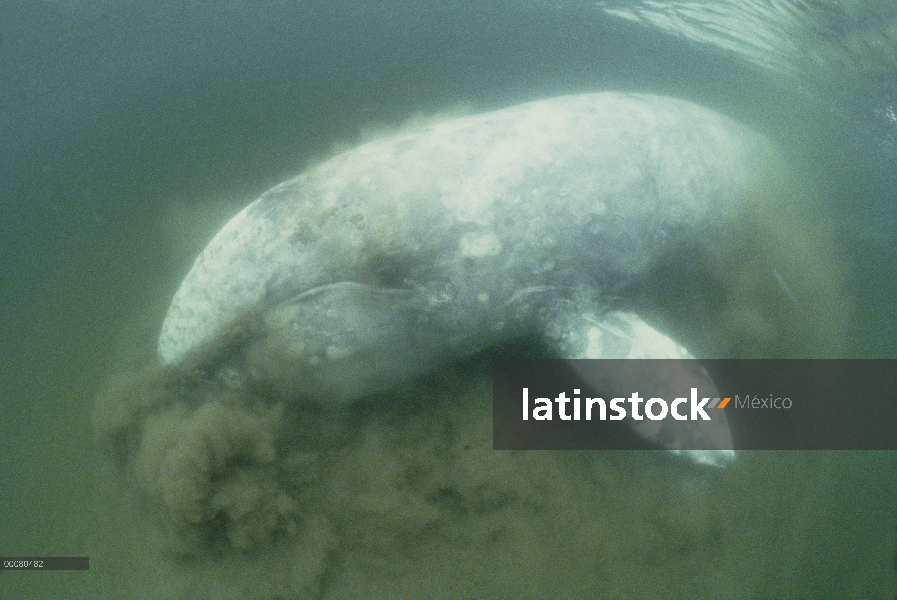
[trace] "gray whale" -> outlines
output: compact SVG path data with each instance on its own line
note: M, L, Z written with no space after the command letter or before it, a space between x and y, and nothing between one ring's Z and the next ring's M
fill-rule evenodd
M688 270L690 257L718 241L728 223L736 219L752 177L776 152L764 137L717 113L681 100L641 94L596 93L541 100L483 114L432 123L421 130L389 136L346 151L269 190L230 221L201 253L176 294L163 324L157 351L164 364L177 364L249 311L262 313L265 333L246 350L248 368L255 376L291 379L309 397L345 403L512 338L537 334L558 358L689 357L688 350L634 314L629 290L665 264Z

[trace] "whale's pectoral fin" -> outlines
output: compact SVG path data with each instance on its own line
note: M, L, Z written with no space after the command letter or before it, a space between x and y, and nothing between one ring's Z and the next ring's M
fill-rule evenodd
M297 295L266 310L263 319L263 333L247 353L247 362L252 374L257 378L276 382L285 393L330 402L347 402L388 388L405 379L431 370L434 361L429 319L424 298L417 291L376 287L353 282L340 282L322 286Z
M654 361L631 361L611 363L600 361L570 360L571 368L594 390L610 397L628 398L636 391L643 400L661 398L671 405L678 397L686 400L677 405L677 415L685 415L683 420L670 413L656 420L645 415L646 404L642 403L636 417L627 409L627 421L636 433L660 447L682 455L695 463L723 466L734 458L732 437L724 411L708 407L719 395L713 382L700 364L693 361L664 362ZM561 355L569 359L693 359L687 349L646 323L637 315L625 311L601 314L585 312L572 317L553 321L547 335L549 343L555 345ZM692 410L693 403L701 407L704 411ZM658 417L658 409L654 408L653 415ZM710 401L700 405L705 397ZM702 419L705 414L710 420Z

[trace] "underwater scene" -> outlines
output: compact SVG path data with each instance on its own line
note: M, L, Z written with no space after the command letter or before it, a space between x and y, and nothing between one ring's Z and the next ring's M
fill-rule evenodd
M897 358L897 5L885 0L404 0L265 1L9 0L0 14L0 557L90 557L88 570L3 570L0 598L299 600L307 598L462 599L894 599L897 595L897 451L739 451L721 462L659 451L493 450L492 360L502 358Z

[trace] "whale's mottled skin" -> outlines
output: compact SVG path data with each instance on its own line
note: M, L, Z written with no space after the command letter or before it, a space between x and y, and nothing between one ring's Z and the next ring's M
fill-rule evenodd
M263 311L266 326L265 361L293 370L311 395L346 402L520 335L539 335L559 358L687 356L686 350L627 310L627 290L658 266L708 244L733 215L750 179L774 150L765 138L712 111L678 99L638 94L602 93L560 97L432 124L421 130L379 139L343 153L266 192L230 221L203 251L176 294L163 325L158 348L163 363L175 364L249 310Z

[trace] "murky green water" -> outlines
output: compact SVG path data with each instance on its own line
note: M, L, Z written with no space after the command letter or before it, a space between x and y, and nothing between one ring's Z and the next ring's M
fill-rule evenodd
M707 479L670 471L631 457L575 455L493 456L480 421L466 421L446 408L443 416L479 454L427 469L465 491L484 484L526 500L513 509L462 513L446 499L431 517L413 510L416 492L394 496L395 475L423 466L396 454L396 447L430 451L415 437L381 444L374 429L347 455L333 485L346 485L348 501L305 524L306 550L286 547L179 562L168 555L151 511L92 441L91 410L95 393L110 373L150 358L165 308L196 254L231 215L272 185L340 149L420 115L485 109L558 94L608 89L646 91L689 98L733 116L777 140L806 174L819 204L808 208L834 229L833 252L845 267L850 310L845 355L897 358L895 210L894 15L887 7L854 5L847 15L824 11L834 46L798 58L785 74L713 44L676 37L646 18L643 26L579 2L344 2L326 4L217 2L11 3L0 8L0 402L0 555L89 555L89 572L2 573L0 598L280 598L319 597L892 598L895 591L897 456L893 453L752 453L726 473ZM763 48L788 34L790 19L812 19L813 10L796 10L765 34ZM369 477L375 494L352 493L357 477ZM463 401L480 407L475 382ZM338 514L358 516L330 530Z

